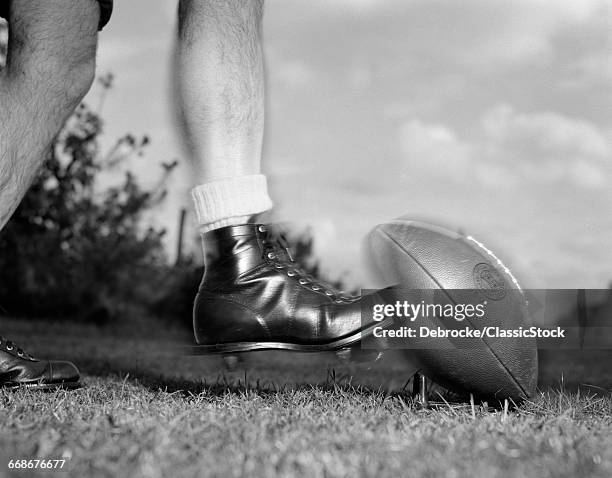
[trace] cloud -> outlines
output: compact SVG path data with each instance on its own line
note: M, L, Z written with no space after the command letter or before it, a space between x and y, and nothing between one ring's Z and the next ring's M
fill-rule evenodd
M566 117L557 113L547 112L520 113L507 104L500 104L482 114L479 133L472 140L460 138L447 124L426 123L419 119L412 119L401 125L399 132L399 144L406 160L405 166L419 174L427 173L446 177L455 181L475 180L485 187L503 187L527 180L532 184L566 184L583 188L602 188L612 181L612 171L609 164L612 157L612 140L601 128L585 120Z
M610 55L610 51L612 51L612 42L608 42L609 51L592 52L588 53L571 64L565 83L566 86L573 87L591 87L589 88L603 87L609 90L612 86L612 63Z
M600 11L606 7L606 0L515 0L516 4L529 8L538 9L545 9L559 18L571 21L583 21Z
M349 12L354 13L371 13L372 11L385 10L392 7L395 8L402 3L414 3L421 0L414 0L411 2L408 0L402 0L402 2L395 0L311 0L308 4L308 8L316 8L328 12L336 12L345 13Z
M503 146L520 149L524 146L530 149L534 149L546 155L565 155L581 157L586 156L596 158L601 158L610 153L610 143L601 131L594 125L584 120L567 118L557 113L549 112L539 112L528 114L516 112L511 106L503 104L493 108L484 115L482 124L490 140L495 141Z
M428 123L416 118L403 123L400 128L400 148L408 160L408 164L411 169L416 166L415 170L420 171L428 169L436 173L440 171L452 177L456 177L468 165L471 155L471 147L459 139L454 131L447 125L435 123Z
M475 64L484 67L488 64L509 66L517 63L550 61L556 56L556 38L567 29L577 29L583 34L595 23L601 22L602 15L606 15L606 3L602 0L518 0L510 1L504 0L483 2L476 0L461 3L464 12L455 9L457 26L451 29L461 33L457 36L449 35L456 43L445 45L467 64ZM439 6L445 5L442 9L450 9L449 2L438 2ZM480 20L474 23L474 17ZM464 48L463 55L460 48Z
M612 157L612 142L602 129L590 122L580 119L566 117L557 113L549 112L519 113L507 105L499 105L486 113L481 121L485 135L485 153L488 160L505 163L510 170L526 179L547 182L568 182L583 187L601 187L611 180L610 171L607 165Z
M280 60L279 61L269 60L271 67L269 75L270 82L278 82L283 86L289 88L300 88L312 84L316 77L316 74L313 68L305 62L294 59L284 61Z
M519 8L528 8L534 10L540 10L545 9L559 17L574 20L583 20L605 6L605 0L484 0L471 0L462 2L462 5L472 4L484 7L488 4L495 8L504 7L509 5ZM427 4L433 4L440 9L457 2L454 0L333 0L311 0L308 4L308 8L317 8L325 11L349 9L353 10L384 11L392 10L396 11L402 7ZM287 2L287 0L272 0L268 3L272 4L278 1ZM298 4L302 0L297 0Z

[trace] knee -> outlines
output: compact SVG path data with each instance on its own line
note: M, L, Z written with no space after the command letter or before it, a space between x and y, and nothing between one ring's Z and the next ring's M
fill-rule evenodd
M64 8L57 8L56 2L38 1L29 6L14 1L9 26L8 62L6 68L6 73L15 88L36 93L47 94L73 102L81 99L91 86L94 76L97 42L98 8L96 1L78 2L68 2Z
M76 107L90 89L95 76L95 48L88 52L83 52L79 55L52 55L37 58L35 62L27 62L17 65L12 65L8 72L7 79L12 90L23 95L29 95L40 96L41 102L46 101L44 97L53 98L52 102L55 106L68 111Z
M57 83L54 85L74 107L80 102L90 89L95 77L95 51L90 55L77 59L71 59L67 60L58 59L56 64L51 67Z

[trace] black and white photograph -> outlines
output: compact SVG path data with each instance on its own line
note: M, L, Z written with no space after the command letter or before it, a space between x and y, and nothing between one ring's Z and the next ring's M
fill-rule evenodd
M0 477L283 477L609 478L612 474L612 2L607 0L0 0Z

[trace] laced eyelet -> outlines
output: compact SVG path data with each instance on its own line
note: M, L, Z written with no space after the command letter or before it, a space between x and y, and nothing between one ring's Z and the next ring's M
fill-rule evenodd
M345 301L341 299L337 299L333 301L338 304L343 304L344 302Z
M31 355L25 352L15 344L2 336L0 336L0 345L5 351L10 352L15 351L16 355L21 358L25 358L31 360L36 360Z
M277 239L273 233L269 232L268 228L262 225L258 225L256 230L262 233L267 233L260 237L260 244L262 248L261 256L264 261L268 261L268 267L272 267L277 270L282 270L289 277L295 277L301 286L309 290L323 294L331 299L329 300L339 303L345 303L345 300L336 300L343 292L336 291L328 284L312 276L291 257L291 253L286 240L282 235Z

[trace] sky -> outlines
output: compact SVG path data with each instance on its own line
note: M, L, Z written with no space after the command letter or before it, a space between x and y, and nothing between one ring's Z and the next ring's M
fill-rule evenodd
M363 239L374 226L401 216L465 231L494 250L514 272L524 287L559 288L606 288L612 281L612 6L604 0L267 0L264 23L264 45L267 73L267 112L263 169L269 181L276 219L312 231L324 274L358 286L377 285L364 263L361 251ZM163 208L148 220L168 228L168 248L174 250L180 208L187 207L191 224L194 219L188 194L191 185L187 163L176 134L170 90L176 4L172 1L117 0L113 19L100 36L98 73L114 72L116 85L104 104L106 146L126 132L150 135L152 144L145 156L130 165L145 184L157 181L160 162L179 158L181 166L169 185L171 194ZM94 86L85 101L99 102L100 89Z

